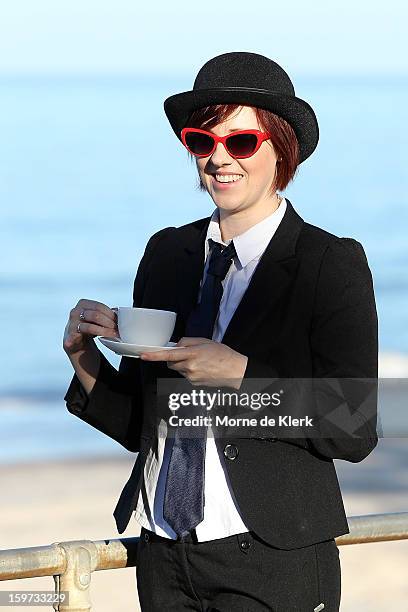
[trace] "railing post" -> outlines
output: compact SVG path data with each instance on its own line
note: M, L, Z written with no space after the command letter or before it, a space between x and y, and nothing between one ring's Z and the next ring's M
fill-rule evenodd
M67 591L69 593L68 604L63 602L58 604L56 609L60 612L90 612L91 608L90 587L91 579L91 575L97 566L98 562L98 553L95 545L92 541L84 540L80 541L61 542L57 544L63 549L66 559L66 567L64 572L58 577L54 577L57 592Z

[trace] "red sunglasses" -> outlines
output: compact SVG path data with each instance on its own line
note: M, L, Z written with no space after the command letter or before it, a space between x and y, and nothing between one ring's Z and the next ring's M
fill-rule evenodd
M247 158L253 155L259 148L263 141L271 138L269 133L253 129L251 130L241 130L221 137L207 131L201 129L189 127L186 127L181 130L181 138L184 145L190 153L197 157L204 157L212 155L218 143L222 143L231 157L236 158Z

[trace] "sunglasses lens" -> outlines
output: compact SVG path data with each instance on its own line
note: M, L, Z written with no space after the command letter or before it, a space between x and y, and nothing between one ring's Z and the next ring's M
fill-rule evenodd
M214 140L209 136L205 134L194 132L188 132L185 137L186 143L191 152L196 155L208 155L211 151L213 147Z
M241 156L249 156L255 151L257 143L257 136L254 134L239 134L228 137L227 142L227 146L232 155Z

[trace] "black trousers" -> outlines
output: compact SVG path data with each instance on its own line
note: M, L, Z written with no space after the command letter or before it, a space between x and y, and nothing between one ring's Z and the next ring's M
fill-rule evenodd
M142 527L140 541L138 546L136 572L138 593L142 612L181 612L185 611L214 612L320 612L338 612L340 604L341 578L339 551L333 539L303 548L288 551L275 548L266 543L252 531L206 542L198 542L194 533L179 541L161 537Z

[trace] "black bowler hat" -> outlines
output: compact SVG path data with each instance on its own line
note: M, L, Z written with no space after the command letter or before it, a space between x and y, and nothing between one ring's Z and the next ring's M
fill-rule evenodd
M302 99L295 96L294 87L287 73L274 61L260 54L249 52L231 52L219 55L206 62L199 71L194 82L193 90L172 95L164 101L164 109L168 119L177 137L181 140L181 131L186 125L191 113L195 110L209 105L235 103L267 109L286 120L293 128L299 143L300 163L310 156L316 147L319 139L319 130L316 116L310 105Z

